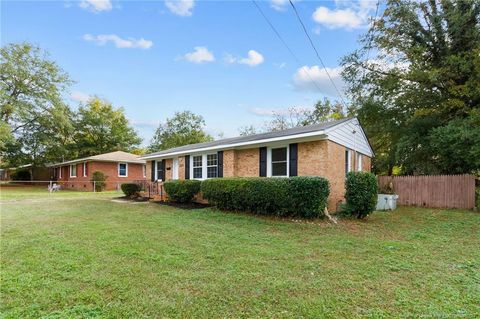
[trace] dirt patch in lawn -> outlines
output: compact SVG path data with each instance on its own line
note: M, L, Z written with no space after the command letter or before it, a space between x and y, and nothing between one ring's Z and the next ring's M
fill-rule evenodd
M177 208L189 210L196 209L200 209L210 207L212 206L208 204L197 203L195 202L187 203L166 202L155 202L155 203L160 205L169 206Z

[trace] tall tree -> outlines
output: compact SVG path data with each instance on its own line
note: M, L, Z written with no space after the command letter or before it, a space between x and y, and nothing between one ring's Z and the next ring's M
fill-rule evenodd
M75 156L84 157L118 150L127 151L133 151L140 145L141 139L130 125L124 113L123 108L114 108L110 102L101 99L97 97L92 97L85 105L81 105L76 115L74 140L75 142Z
M172 118L168 118L165 123L159 125L148 149L150 153L153 152L175 147L191 144L212 141L212 137L204 131L205 122L202 116L197 115L190 111L185 111L181 112L176 112Z
M446 157L439 153L442 148L438 143L451 148L453 142L455 148L462 148L461 139L440 141L435 136L443 132L451 131L451 121L455 121L455 127L462 127L459 121L475 122L471 117L480 104L480 2L467 0L449 1L422 1L388 0L383 14L361 40L362 48L345 57L342 63L344 68L343 76L348 85L348 92L354 110L364 126L376 152L374 169L380 173L392 173L393 166L399 166L404 174L428 173L472 172L473 162L467 163L458 151ZM478 126L471 129L479 130Z
M61 96L72 82L67 74L54 62L49 59L48 53L35 46L28 43L8 44L0 49L0 125L2 132L0 139L0 151L4 165L17 165L29 163L38 164L44 163L50 159L51 155L63 153L61 142L53 138L71 129L71 120L68 106L65 105Z

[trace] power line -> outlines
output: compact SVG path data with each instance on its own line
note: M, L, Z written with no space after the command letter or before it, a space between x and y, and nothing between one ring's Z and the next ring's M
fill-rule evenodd
M292 1L293 0L289 0L289 2L293 9L298 20L302 27L304 32L308 39L312 47L316 54L316 55L320 62L328 77L330 81L334 87L345 108L347 107L345 102L341 93L332 79L329 73L314 44L296 8Z
M286 42L268 18L260 7L255 0L251 0L252 2L256 7L262 16L276 35L289 52L294 59L301 68L302 64L298 58L288 45ZM321 91L321 89L317 82L312 77L307 69L303 69L309 78L319 91Z

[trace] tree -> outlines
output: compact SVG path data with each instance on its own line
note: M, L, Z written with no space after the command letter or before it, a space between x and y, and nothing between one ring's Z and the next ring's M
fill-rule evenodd
M172 118L168 118L164 124L160 124L156 131L149 147L149 152L154 152L175 147L191 144L212 141L212 137L204 131L205 122L202 116L197 115L190 111L184 111L182 112L176 112Z
M101 99L97 97L92 97L85 105L81 105L76 115L74 139L75 143L74 148L75 157L85 157L118 150L127 151L131 151L137 148L141 142L141 138L137 134L135 130L130 126L122 108L114 108L110 102Z
M462 148L461 140L450 141L446 140L440 141L435 136L441 132L451 131L450 121L458 121L453 125L458 128L460 122L471 116L472 111L480 107L480 5L479 1L426 1L418 2L399 0L389 0L383 14L361 40L362 48L345 57L342 62L344 70L342 75L348 86L348 94L353 106L353 110L364 126L376 152L374 168L377 173L392 173L394 166L400 166L403 174L422 173L450 173L453 166L456 172L470 172L475 162L466 163L455 151L448 158L439 153L442 148ZM456 162L463 163L461 167L456 166Z
M68 106L63 103L62 95L72 82L67 74L54 62L49 59L49 54L35 46L28 43L8 44L0 49L0 126L2 133L0 140L0 148L2 160L7 165L18 165L30 163L37 165L47 162L52 154L61 153L61 140L53 138L62 135L71 128L71 120Z

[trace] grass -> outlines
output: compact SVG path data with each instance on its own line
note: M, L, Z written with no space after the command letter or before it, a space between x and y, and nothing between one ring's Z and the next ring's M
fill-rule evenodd
M122 203L110 201L112 194L60 192L50 195L43 190L21 189L1 189L1 316L5 318L233 318L358 318L409 318L413 317L440 318L471 318L480 317L480 214L467 211L426 209L403 207L392 213L374 213L366 221L342 220L336 227L324 221L297 222L260 218L248 215L219 212L211 209L185 210L149 203Z

